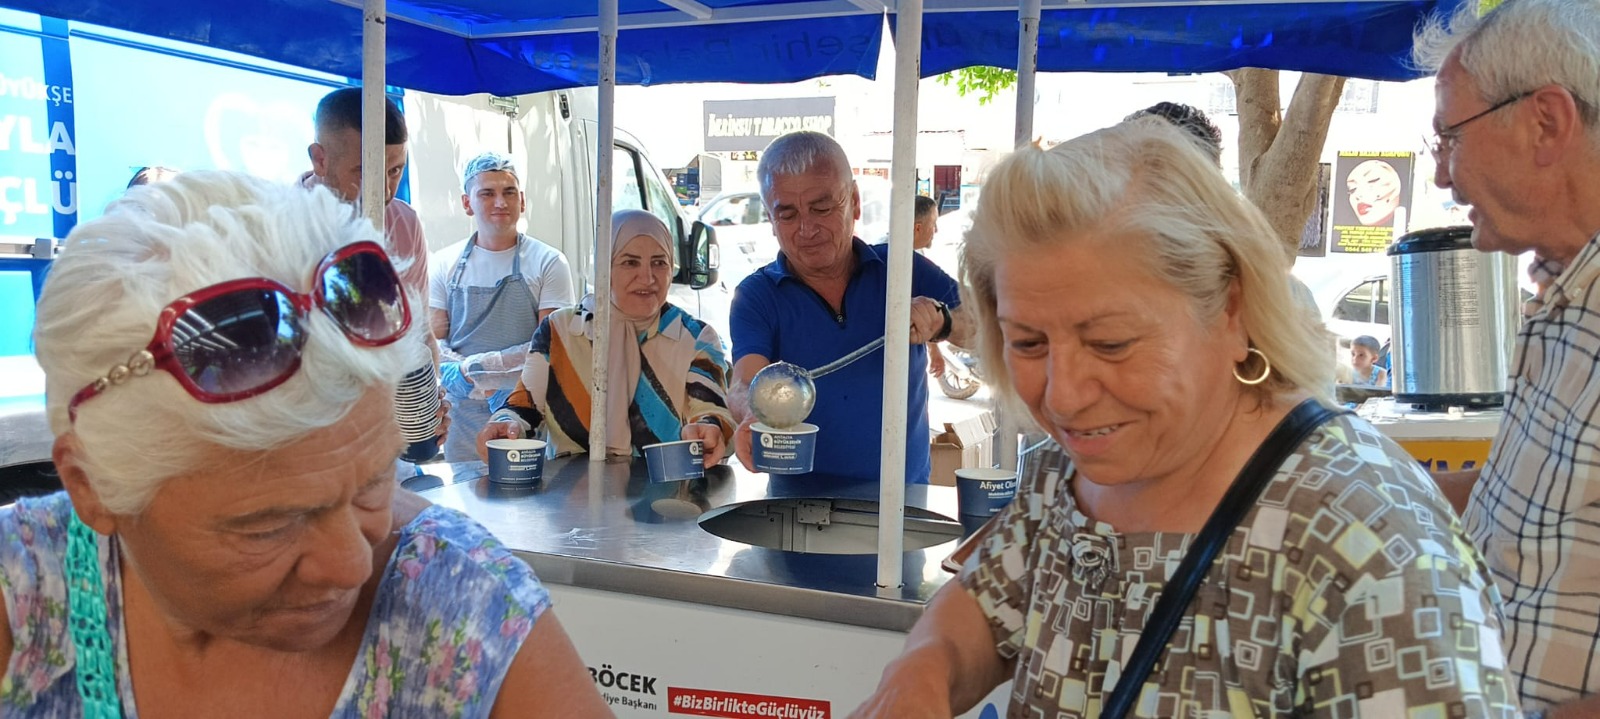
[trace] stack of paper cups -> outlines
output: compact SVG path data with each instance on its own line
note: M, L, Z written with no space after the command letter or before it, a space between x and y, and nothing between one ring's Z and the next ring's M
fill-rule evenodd
M402 458L411 462L421 463L434 459L439 451L438 439L440 399L434 365L430 362L405 376L398 385L396 395L396 419L408 447Z

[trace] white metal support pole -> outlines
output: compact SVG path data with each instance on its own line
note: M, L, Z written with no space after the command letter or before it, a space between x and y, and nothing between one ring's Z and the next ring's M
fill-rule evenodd
M883 430L880 483L877 586L884 590L902 585L908 400L910 365L910 301L916 167L917 121L923 0L900 0L896 9L895 64L889 273L886 306L886 342L884 355Z
M612 308L609 298L612 247L613 164L615 125L615 90L616 48L618 29L618 0L600 0L598 111L598 140L595 254L593 259L595 312L589 453L591 462L606 460L607 434L607 394L609 390L606 362L609 351Z
M385 162L386 116L386 0L364 0L363 18L361 171L360 205L364 216L368 218L380 232L386 230L384 225L386 192Z
M1023 0L1019 10L1019 42L1017 70L1014 147L1023 147L1034 140L1033 124L1036 87L1039 23L1040 24L1042 0ZM1004 469L1016 469L1018 464L1018 437L1021 430L1014 418L1002 407L995 410L997 420L995 453L998 466Z
M1023 0L1019 12L1019 46L1017 68L1017 95L1015 117L1015 136L1014 147L1021 147L1033 141L1033 122L1037 67L1038 39L1042 0Z

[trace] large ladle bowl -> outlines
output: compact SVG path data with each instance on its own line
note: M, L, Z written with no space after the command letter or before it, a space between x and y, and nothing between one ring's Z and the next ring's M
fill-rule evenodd
M813 378L806 369L790 363L781 361L770 364L758 371L750 384L750 407L758 421L770 427L779 429L791 427L804 421L815 406L816 390Z
M816 399L815 379L837 370L882 347L886 341L881 337L835 361L813 370L807 370L791 363L781 361L770 364L758 371L750 383L750 404L752 412L759 422L776 429L792 427L804 421L814 407Z

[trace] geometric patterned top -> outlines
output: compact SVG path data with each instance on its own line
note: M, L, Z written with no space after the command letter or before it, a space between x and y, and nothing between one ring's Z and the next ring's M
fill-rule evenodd
M1434 482L1416 461L1363 420L1346 414L1330 421L1306 439L1283 464L1217 558L1129 715L1140 717L1461 717L1517 717L1517 698L1503 667L1498 594L1479 557ZM1038 461L990 536L965 564L959 579L988 618L998 654L1014 667L1009 718L1096 719L1158 597L1195 535L1163 532L1121 533L1076 511L1070 462L1057 453L1054 461Z
M1600 541L1600 372L1600 290L1600 238L1594 238L1566 265L1542 259L1529 270L1542 289L1525 307L1526 317L1518 333L1503 417L1463 518L1467 532L1482 553L1505 599L1505 645L1510 669L1526 707L1543 707L1600 691Z

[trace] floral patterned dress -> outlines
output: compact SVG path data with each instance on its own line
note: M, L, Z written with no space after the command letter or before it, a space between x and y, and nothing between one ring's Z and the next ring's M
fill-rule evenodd
M530 568L475 522L455 510L430 506L403 528L376 595L361 646L331 716L340 719L363 717L487 718L510 665L538 617L550 606L549 596ZM6 604L14 648L0 686L0 716L52 719L82 716L74 668L75 652L67 625L67 595L64 564L71 504L64 492L0 509L0 591ZM99 548L123 716L136 719L138 714L130 678L116 543L102 536Z

